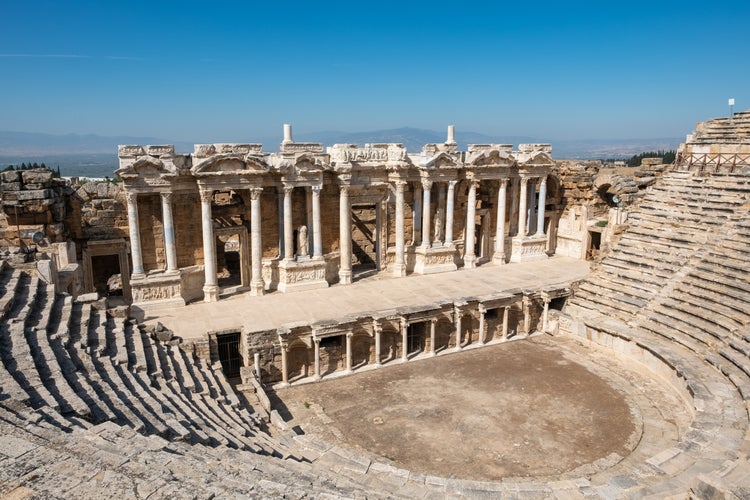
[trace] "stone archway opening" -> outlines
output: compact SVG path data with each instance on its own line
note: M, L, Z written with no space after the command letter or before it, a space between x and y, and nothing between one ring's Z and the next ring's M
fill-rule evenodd
M106 255L96 255L91 257L91 267L92 271L93 287L100 297L123 297L122 271L120 268L120 257L116 254L108 254Z

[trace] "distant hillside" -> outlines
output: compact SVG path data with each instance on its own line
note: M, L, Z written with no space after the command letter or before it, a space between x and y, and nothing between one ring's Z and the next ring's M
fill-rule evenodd
M118 144L174 144L177 152L184 153L193 152L193 143L150 137L82 135L76 134L58 135L22 132L12 132L0 131L0 167L32 161L43 162L54 169L59 164L63 176L111 177L118 166L117 149ZM471 143L493 143L517 145L521 143L552 143L552 156L557 159L625 159L644 151L667 150L677 149L681 138L629 139L558 140L525 136L495 136L458 129L456 133L456 139L461 150ZM411 152L419 152L424 144L445 142L446 132L405 127L385 130L356 132L328 131L294 134L294 140L301 142L321 142L326 146L341 143L363 144L368 143L401 143ZM281 140L281 135L274 137L248 138L246 142L261 142L266 152L278 151Z

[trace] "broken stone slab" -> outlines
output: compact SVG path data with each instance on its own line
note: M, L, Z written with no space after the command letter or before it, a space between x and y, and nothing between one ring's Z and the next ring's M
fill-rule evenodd
M157 324L149 328L149 333L152 338L161 342L170 342L173 338L173 332L164 326L161 322L157 322Z
M3 184L10 183L14 183L21 182L21 172L14 170L5 171L0 173L0 179Z
M79 295L76 299L76 302L82 303L91 302L95 302L100 299L97 292L91 292L89 293Z
M39 200L51 198L54 192L50 189L42 189L38 190L7 191L3 193L3 201L20 201Z
M31 170L26 170L21 172L21 176L24 184L32 184L49 185L50 182L53 176L53 171L46 169L33 169Z

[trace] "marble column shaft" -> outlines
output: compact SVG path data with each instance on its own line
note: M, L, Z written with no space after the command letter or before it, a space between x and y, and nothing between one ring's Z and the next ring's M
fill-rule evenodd
M141 276L144 275L144 270L140 235L138 210L136 193L127 193L128 218L130 243L133 266L132 274Z
M494 263L505 264L505 225L506 209L507 187L507 179L501 179L498 194L497 219L496 224L495 247L495 255L493 259Z
M204 259L205 282L204 283L204 301L212 301L216 299L215 295L217 286L217 272L216 252L212 216L212 208L213 190L205 190L200 192L201 200L202 228Z
M323 255L322 244L321 211L320 210L320 195L322 188L321 184L316 186L312 186L312 204L313 226L313 257L317 259L322 259Z
M503 339L507 339L508 335L508 331L509 315L510 306L506 306L505 305L503 314L502 333L502 337Z
M346 371L351 373L352 369L352 341L353 333L350 332L346 334Z
M284 206L283 187L278 187L277 190L278 212L278 237L279 259L283 259L285 257L284 252Z
M431 246L431 234L430 230L431 218L431 190L432 182L427 180L422 180L423 195L422 212L422 246L427 247Z
M455 186L458 181L454 180L448 182L446 205L445 220L445 232L444 241L445 245L453 245L454 206L455 202Z
M539 199L539 203L537 215L537 220L536 235L544 235L544 223L546 207L546 190L547 180L546 176L541 178L540 184Z
M476 259L475 252L475 234L476 230L475 226L476 208L476 193L478 182L470 181L470 184L467 203L467 213L465 233L465 244L464 261L465 267L470 268L476 267L475 263Z
M294 188L290 186L284 186L284 203L283 207L284 219L284 260L293 260L295 256L292 209L292 195Z
M401 321L402 345L402 360L407 362L408 358L408 326L405 320Z
M478 339L478 345L484 345L485 341L485 337L486 317L485 319L486 309L482 307L479 310L479 316Z
M250 205L251 229L251 295L262 295L265 289L263 278L262 257L261 204L262 188L250 188L251 207Z
M401 277L406 275L405 256L404 213L404 194L405 182L401 181L396 181L395 186L396 190L395 239L395 255L394 268L393 272L394 276Z
M288 385L288 367L287 354L288 346L282 342L281 347L281 360L282 368L281 366L282 376L282 385Z
M161 198L163 222L164 241L166 257L166 268L167 272L174 272L178 271L177 264L175 233L172 210L172 193L161 193Z
M435 349L436 335L436 320L432 319L430 322L430 354L435 355L436 351Z
M321 378L320 369L320 338L315 337L313 338L314 346L314 379L318 380Z
M381 347L382 327L374 323L373 327L375 339L375 365L381 365Z
M351 213L349 198L349 185L340 185L339 216L339 220L340 232L339 236L340 252L339 280L340 284L351 284L352 270L351 262L352 256Z

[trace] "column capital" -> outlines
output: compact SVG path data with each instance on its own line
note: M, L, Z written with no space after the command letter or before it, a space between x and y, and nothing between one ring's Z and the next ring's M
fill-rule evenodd
M432 325L433 325L437 324L438 320L437 318L431 318L430 321Z
M284 184L282 188L285 195L286 194L291 194L295 187L295 186Z
M174 194L170 191L165 191L167 192L161 192L160 194L161 200L167 203L171 203L173 195Z
M510 179L506 178L501 178L497 180L499 182L501 187L507 186L508 180Z
M530 178L524 175L521 175L520 178L521 184L522 186L526 186L528 183L529 179Z
M309 187L314 195L319 195L322 190L323 187L322 184L319 184L310 186Z
M249 189L251 200L256 200L260 199L260 197L263 191L263 187L251 187L253 188L249 188Z
M397 181L392 181L397 191L403 192L407 182L403 180L395 180Z
M541 184L542 185L546 185L547 181L547 175L544 175L539 177Z
M125 194L127 203L132 204L136 203L138 194L139 193L127 191L126 192Z
M340 194L346 194L348 195L350 187L352 187L348 184L340 184L339 186Z
M451 189L455 188L455 187L459 181L460 180L449 180L448 185L449 189Z
M313 334L312 339L314 343L319 345L321 340L321 338L314 335Z
M289 343L286 341L280 341L279 345L281 350L286 353L287 352L289 347Z
M479 304L478 307L478 312L481 314L486 314L487 310L486 306L483 304Z
M423 190L430 191L433 183L433 181L429 179L421 179L421 185L423 189Z
M346 335L347 339L351 339L353 336L353 332L349 331L351 332L347 332Z
M212 201L214 190L212 189L200 189L200 198L202 202Z

